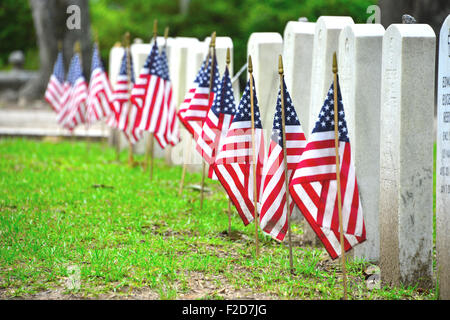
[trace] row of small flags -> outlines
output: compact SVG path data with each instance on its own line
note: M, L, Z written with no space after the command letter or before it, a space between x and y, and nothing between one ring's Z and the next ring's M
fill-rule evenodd
M71 61L66 82L64 78L62 53L59 53L45 96L58 115L58 123L71 130L78 124L84 122L91 123L106 117L108 125L123 131L133 143L141 138L144 131L152 132L162 148L169 144L174 145L179 141L178 119L194 138L196 149L210 167L208 177L220 181L245 225L253 221L258 211L260 229L279 241L283 241L288 231L288 217L296 204L333 259L341 255L338 207L338 190L336 170L334 109L334 82L331 86L311 134L307 140L283 79L278 94L268 154L265 153L263 131L253 77L251 72L240 102L236 107L228 65L220 79L215 51L208 53L178 111L172 99L172 91L166 54L164 49L160 54L155 41L138 78L133 78L133 64L129 50L125 50L116 86L112 89L99 57L98 47L94 47L91 78L89 89L82 74L79 55L75 54ZM340 163L340 183L344 244L345 251L364 241L366 237L365 228L343 106L337 76L338 144ZM287 161L288 183L283 172ZM287 190L291 199L286 199ZM282 123L282 113L286 117Z
M88 86L83 74L79 54L75 53L70 63L67 78L64 80L64 68L62 52L59 52L45 94L45 98L57 114L57 121L63 127L71 131L78 125L83 123L88 126L99 120L105 119L107 124L113 128L123 131L130 143L134 144L142 138L144 131L153 133L162 148L177 144L179 140L178 121L176 113L176 107L172 98L172 90L165 47L160 54L155 42L137 80L134 79L133 63L129 48L125 49L116 85L113 89L100 59L98 46L94 45L92 61L90 82Z

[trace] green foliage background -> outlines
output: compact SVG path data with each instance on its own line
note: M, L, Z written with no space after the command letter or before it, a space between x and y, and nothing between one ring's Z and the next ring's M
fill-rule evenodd
M282 34L286 23L291 20L296 20L300 17L306 17L311 21L316 21L320 15L347 15L352 17L356 23L365 23L369 15L366 11L368 6L377 3L377 0L224 0L190 0L188 14L180 13L180 0L89 0L92 28L98 33L103 60L107 63L110 48L117 42L121 40L125 32L129 31L133 37L138 37L147 42L150 38L152 33L153 20L158 19L160 32L169 25L171 36L181 36L196 37L202 40L216 30L218 36L229 36L233 39L235 66L238 68L246 62L246 47L248 38L252 32L278 32ZM38 61L35 35L30 7L28 0L3 0L0 9L0 68L5 67L9 53L13 50L18 49L25 50L27 57L27 66L31 68L38 68Z

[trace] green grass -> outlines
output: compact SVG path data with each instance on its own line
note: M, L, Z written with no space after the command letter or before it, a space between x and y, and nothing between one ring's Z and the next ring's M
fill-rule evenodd
M93 142L88 152L86 142L48 142L17 139L0 139L0 298L30 297L34 294L61 289L63 297L72 295L85 298L112 294L121 298L146 289L159 299L175 299L186 297L197 299L216 299L231 298L240 293L247 297L265 297L279 299L340 299L342 295L341 271L338 261L331 262L323 248L294 247L295 276L290 274L287 247L260 233L261 254L257 260L254 256L254 224L244 227L237 214L233 211L232 226L235 237L230 238L223 233L228 227L227 199L220 185L208 179L207 184L214 191L206 195L203 210L199 210L199 193L187 187L181 196L177 196L182 167L165 165L163 160L156 160L153 183L139 166L131 168L126 164L127 151L123 151L120 163L115 162L114 150ZM369 291L366 287L363 271L368 265L362 261L349 262L349 299L435 299L433 290L388 287ZM65 284L70 266L80 268L81 288L70 290ZM188 174L185 185L200 183L200 174ZM302 233L301 227L293 225L294 236ZM142 161L144 157L136 156L137 161Z

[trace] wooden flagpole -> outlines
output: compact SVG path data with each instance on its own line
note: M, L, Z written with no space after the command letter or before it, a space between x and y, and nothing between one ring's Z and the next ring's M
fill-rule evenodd
M228 236L231 237L231 199L228 195ZM227 48L226 63L228 69L228 71L230 67L231 57L230 48ZM216 152L217 154L217 151Z
M127 66L127 72L128 92L129 96L128 101L128 106L127 117L129 123L129 119L131 112L131 102L130 98L131 94L131 60L130 39L130 33L126 31L125 38L125 46L127 61L126 60ZM133 166L134 161L133 156L133 145L130 138L128 138L129 145L129 149L128 162L130 166Z
M338 97L337 76L338 70L337 63L336 52L334 52L333 57L333 64L332 68L334 79L333 83L334 105L334 121L335 143L336 165L336 173L338 205L339 224L340 236L341 258L342 269L343 277L343 299L347 301L347 285L346 266L345 249L344 245L343 226L342 210L341 195L340 172L339 140L338 125Z
M144 172L146 169L148 165L149 167L149 177L151 182L153 179L154 156L154 133L151 132L149 138L146 148L146 156L144 166ZM153 38L156 45L157 42L157 19L154 20L153 29Z
M88 116L87 110L88 112L86 103L84 103L85 109L85 114L84 114L86 137L87 144L86 145L88 153L90 149L90 139L88 133L88 125L87 114ZM83 63L81 50L81 46L80 41L77 40L74 44L74 52L78 54L79 56L80 66L82 70L83 68ZM73 131L74 132L75 128Z
M283 150L284 164L285 178L286 198L287 220L288 233L289 255L289 260L291 273L295 272L294 271L293 261L292 244L291 236L290 215L290 209L289 186L289 179L287 159L286 139L285 124L285 104L284 89L285 91L284 84L284 72L282 60L282 56L279 54L279 67L280 83L281 105L282 129Z
M212 60L209 81L210 79L208 98L208 105L210 102L211 97L211 93L213 86L213 82L215 63L215 48L216 32L214 31L211 36L210 49L211 54L212 56ZM206 161L205 161L202 156L202 175L201 186L200 203L200 207L201 211L203 209L204 191L205 179Z
M191 148L192 144L191 142L192 140L189 136L188 140L190 141L189 145L186 150L186 161L183 165L182 176L180 180L179 195L180 197L181 195L183 190L185 177L187 169L187 161L191 160L190 159L191 153ZM208 54L206 58L206 62L209 62L208 61L211 54L210 50L208 50ZM207 63L204 65L203 68L205 71L207 68ZM212 42L212 37L211 40Z
M255 255L257 259L259 256L259 249L258 228L259 222L257 204L257 200L256 167L257 161L256 148L255 133L254 110L254 91L253 74L252 76L253 69L252 64L251 55L249 55L248 60L248 66L250 89L251 115L252 152L253 160L253 184L254 212L255 234Z
M120 130L116 128L114 130L115 143L116 157L116 162L120 163L120 158L121 138ZM124 45L124 51L126 51L126 47Z
M97 47L97 49L100 56L100 49L98 37L98 33L96 29L93 29L94 38L94 42ZM105 128L104 123L105 125L105 119L101 119L100 123L101 127L101 135L103 136L105 132ZM105 144L106 145L105 141L106 140L101 138L102 149L104 152L105 148Z

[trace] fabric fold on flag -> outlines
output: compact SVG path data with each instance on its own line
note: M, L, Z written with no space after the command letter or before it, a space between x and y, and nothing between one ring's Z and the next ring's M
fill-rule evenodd
M138 129L136 123L138 116L138 108L130 103L130 88L135 81L132 56L129 57L130 66L128 67L127 50L125 50L122 60L121 65L114 90L113 113L108 117L107 124L114 128L121 130L129 141L134 144L140 140L143 136L142 130ZM128 68L130 71L130 78L131 84L129 83Z
M55 112L59 112L62 107L61 103L62 97L64 93L64 78L65 76L63 58L63 53L60 51L57 56L56 61L54 65L53 72L50 77L45 93L45 100L48 102Z
M283 145L281 90L279 90L278 95L268 156L264 164L262 186L262 194L260 220L260 227L266 233L272 236L276 240L283 241L286 235L288 228L288 222L286 202L286 190L285 161L287 160L288 175L289 183L292 178L292 174L298 163L306 145L306 139L291 99L283 79L284 103L285 124L286 146L286 153L287 159L284 158ZM290 198L290 206L289 215L291 215L295 204Z
M139 76L135 83L131 92L131 101L138 109L138 119L136 124L140 130L147 131L153 134L160 146L164 149L167 144L165 134L168 120L168 111L164 102L164 81L161 76L162 74L162 66L156 41L155 40L152 48L141 71Z
M112 113L114 97L113 90L107 75L104 69L101 61L97 44L94 44L92 59L90 83L89 84L89 92L87 100L87 114L86 118L88 124L91 124L102 119Z
M218 69L216 56L214 55L209 58L208 64L205 70L199 72L198 86L196 87L191 99L190 99L188 104L183 106L183 109L180 108L180 118L183 124L192 135L195 142L200 135L201 135L203 124L214 99L214 97L218 90L218 86L220 82L220 75ZM212 80L211 93L210 90L210 83ZM212 78L211 80L211 70L213 67Z
M185 114L189 107L191 101L194 96L196 90L205 72L205 69L208 62L208 58L205 58L190 88L186 94L184 99L179 108L177 115L180 121L183 125L183 126L187 128L188 126L187 122L184 120Z
M250 93L250 79L247 84L225 139L221 148L216 157L214 170L220 182L225 189L236 208L244 224L247 225L254 220L254 188L256 188L257 197L256 201L259 202L260 196L262 171L264 160L264 138L255 88ZM254 104L255 149L256 157L256 164L253 163L252 128L251 117L251 94L253 94ZM253 165L256 165L256 187L253 181Z
M221 149L235 114L236 108L231 80L227 65L221 82L217 87L217 92L215 95L214 100L209 110L203 125L201 134L197 136L196 145L196 149L207 163L210 165L210 169L208 173L209 178L217 180L216 176L213 169L215 161L216 153Z
M341 255L339 221L337 198L337 191L334 122L334 93L332 84L311 134L293 176L290 186L290 193L304 216L324 245L331 258L335 259ZM351 154L350 144L340 90L338 81L337 85L338 93L338 121L341 191L344 244L345 252L366 240L366 233L353 160Z
M79 124L85 123L86 109L86 102L88 95L88 90L86 81L82 72L80 58L76 52L71 60L68 73L67 80L64 85L64 92L61 101L61 108L58 113L57 118L58 123L65 128L71 131Z
M165 47L161 52L160 56L161 66L161 77L164 82L164 98L163 102L164 104L163 108L167 110L167 124L165 128L164 137L166 143L170 143L173 147L180 141L179 124L179 120L177 114L176 106L172 97L173 90L172 89L172 83L170 77L168 61Z

